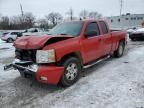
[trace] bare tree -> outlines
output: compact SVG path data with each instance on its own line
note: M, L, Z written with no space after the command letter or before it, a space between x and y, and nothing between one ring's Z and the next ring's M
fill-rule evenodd
M57 25L58 21L62 20L63 18L61 14L59 13L52 13L54 12L50 13L50 14L46 16L46 19L50 21L53 25L53 26Z
M65 14L68 14L71 21L72 21L74 16L73 15L74 13L72 8L70 8L68 12Z
M98 19L102 17L102 15L97 12L90 12L89 14L89 18L96 19Z
M21 24L21 20L19 16L12 16L14 17L10 17L10 23L15 24Z
M80 13L80 18L86 19L88 17L88 13L90 13L84 9L84 11L83 9Z
M25 29L33 27L35 23L35 18L33 14L31 13L25 13L23 18L21 15L19 16L20 15L11 17L3 16L1 17L0 24L0 29Z
M142 27L144 27L144 21L141 23Z
M2 14L0 12L0 19L1 21Z
M4 29L8 29L6 28L8 27L10 22L9 17L5 16L3 16L1 17L0 28Z
M35 16L31 13L25 13L24 16L24 23L27 28L32 27L34 26L35 22Z
M39 19L37 22L40 28L48 29L49 28L49 24L47 20L45 19Z
M1 12L0 14L0 29L2 29L1 25L2 21L1 16L2 18Z
M10 17L10 21L8 26L7 24L8 28L9 29L20 29L21 27L21 23L18 16L12 16L14 17Z

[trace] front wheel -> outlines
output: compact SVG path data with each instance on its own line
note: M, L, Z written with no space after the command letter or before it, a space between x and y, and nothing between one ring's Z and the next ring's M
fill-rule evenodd
M62 86L66 86L67 87L73 85L76 81L77 83L77 81L79 78L81 71L81 67L80 62L77 58L73 57L71 57L69 58L64 61L63 60L64 71L63 75L61 79L60 83Z
M12 38L8 38L7 41L8 43L12 43L13 41L13 39Z
M135 41L136 39L135 38L131 38L131 41Z
M114 53L115 58L116 57L120 57L123 56L125 48L125 42L123 41L122 40L119 44L118 48Z
M21 77L24 77L23 71L25 70L18 69L19 72Z

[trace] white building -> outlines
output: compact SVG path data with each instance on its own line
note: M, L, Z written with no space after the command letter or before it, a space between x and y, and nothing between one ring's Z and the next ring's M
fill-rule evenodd
M118 16L107 17L105 18L112 29L113 28L130 28L135 27L142 26L143 23L144 25L144 14L133 14L127 13L126 15Z

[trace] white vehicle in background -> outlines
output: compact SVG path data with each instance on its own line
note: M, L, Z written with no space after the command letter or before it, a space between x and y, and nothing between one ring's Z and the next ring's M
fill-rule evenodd
M6 32L2 34L1 39L2 40L7 42L10 43L16 40L17 38L17 37L21 36L21 33L19 32Z
M30 28L32 29L28 29L23 32L22 35L25 36L38 35L42 35L44 32L44 30L39 28Z
M142 27L135 27L127 29L127 32L129 35L137 30L141 28Z
M144 40L144 28L139 28L141 29L138 29L133 32L129 35L129 38L133 41L140 40L140 41Z

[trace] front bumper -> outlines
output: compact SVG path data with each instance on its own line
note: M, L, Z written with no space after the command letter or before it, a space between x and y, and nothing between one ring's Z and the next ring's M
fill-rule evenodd
M41 65L34 64L30 61L16 61L11 64L6 66L5 67L4 69L6 70L8 68L12 67L19 70L19 71L23 77L28 78L36 79L38 82L48 84L54 84L54 85L58 84L62 75L64 71L64 67L55 66Z

